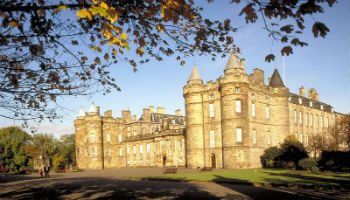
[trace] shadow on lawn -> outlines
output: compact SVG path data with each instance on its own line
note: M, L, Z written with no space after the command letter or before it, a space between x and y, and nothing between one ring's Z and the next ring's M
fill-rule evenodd
M49 179L42 181L33 180L32 186L28 187L21 187L21 188L6 192L0 192L0 199L4 198L17 199L82 199L152 199L156 198L175 199L221 199L203 190L197 186L189 183L183 182L173 183L175 182L155 182L134 180L112 179L97 177L92 177L90 178L75 178Z
M307 184L320 185L320 184L325 186L329 184L341 186L349 186L349 180L347 180L343 177L333 178L320 177L301 175L303 174L289 173L280 173L266 172L262 172L274 176L280 176L288 178L295 178L300 180L289 180L288 179L288 183L301 184L305 183ZM264 179L268 182L273 183L286 183L287 181L282 179L276 179Z
M234 179L218 176L213 180L217 183L227 188L235 191L245 195L253 199L258 200L268 200L272 199L283 200L296 200L294 199L302 200L306 200L335 199L325 191L315 191L309 190L308 192L302 189L296 190L298 192L292 192L287 188L280 188L264 187L254 186L251 182L238 179ZM234 196L228 195L226 199L239 199ZM274 180L270 179L269 181L281 181L277 179ZM240 184L234 184L238 182ZM225 180L224 182L221 180Z

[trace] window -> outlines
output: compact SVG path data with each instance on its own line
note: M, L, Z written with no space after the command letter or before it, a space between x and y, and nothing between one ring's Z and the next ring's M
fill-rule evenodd
M240 87L235 87L235 93L240 93Z
M176 123L175 119L172 119L172 124L175 124Z
M315 118L315 126L318 127L319 126L318 121L318 115L316 115Z
M236 128L236 142L238 143L242 143L242 128Z
M294 123L297 124L297 112L298 111L294 110Z
M108 133L106 133L106 142L109 143L110 143L110 134Z
M94 146L90 148L91 154L89 154L93 157L97 156L96 155L96 147Z
M323 116L320 116L320 127L323 128Z
M306 113L305 116L305 125L308 126L308 113Z
M301 133L299 133L299 135L298 140L301 142L299 143L303 143L303 134Z
M311 107L313 107L313 102L311 100L309 103L310 108Z
M327 116L326 118L325 121L326 119L325 126L327 129L329 126L329 118Z
M182 151L182 140L178 140L178 150L181 151Z
M143 154L143 145L141 143L139 146L139 153L142 154Z
M210 103L209 106L209 113L210 117L214 117L215 115L214 107L214 103Z
M215 148L215 134L214 130L210 130L209 146L211 148Z
M320 106L321 110L325 109L324 108L323 105Z
M118 153L120 157L124 155L123 154L122 148L119 148L118 152L120 153Z
M267 144L270 145L272 144L272 138L271 133L272 132L268 131L267 138Z
M310 125L313 126L313 114L310 114Z
M241 104L241 100L236 100L235 103L235 110L237 113L241 113L242 111Z
M107 147L107 157L110 157L111 156L111 152L110 147Z
M151 144L147 143L146 146L146 152L149 153L150 153L151 149Z
M308 145L308 136L307 132L304 136L304 144L307 145Z
M210 94L212 95L209 95L209 99L211 100L214 99L215 95L214 97L214 94Z
M96 138L96 133L92 133L94 132L90 133L90 142L93 143L95 142Z
M118 142L122 142L122 135L120 134L118 134Z
M253 93L251 96L251 99L255 99L255 95Z
M299 120L300 126L303 122L302 113L300 110L299 115Z
M298 100L299 104L302 104L302 99L300 97Z
M252 132L253 136L253 144L256 144L257 142L257 136L256 131L254 128Z
M270 117L270 110L269 106L266 106L266 118L269 119Z
M130 154L130 147L131 146L127 145L127 154Z
M136 145L133 145L133 154L136 154Z
M256 110L255 103L252 103L251 106L252 112L251 110L252 114L252 117L255 117L256 115Z

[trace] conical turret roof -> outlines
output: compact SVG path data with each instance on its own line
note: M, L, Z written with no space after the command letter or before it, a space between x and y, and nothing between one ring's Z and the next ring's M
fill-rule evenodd
M97 108L94 103L92 103L89 108L89 112L92 113L97 113Z
M81 107L79 112L78 117L82 117L86 116L86 115L83 109Z
M197 66L195 65L189 77L188 82L190 81L197 80L201 80L198 70Z
M239 69L244 70L244 65L241 64L241 60L238 57L236 53L232 53L226 65L225 70L232 69Z
M271 87L285 87L285 86L281 77L277 69L275 69L270 80L269 85Z

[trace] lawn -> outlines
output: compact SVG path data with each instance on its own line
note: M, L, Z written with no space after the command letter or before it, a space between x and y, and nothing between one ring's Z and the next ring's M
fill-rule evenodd
M345 186L349 187L350 181L350 174L322 173L315 174L310 172L302 171L297 171L281 169L234 169L230 170L216 170L212 172L196 172L190 171L186 172L182 172L175 174L167 174L155 177L144 177L142 178L157 179L169 179L173 180L194 181L202 181L223 182L227 182L247 184L279 184L302 185L306 185L333 186Z

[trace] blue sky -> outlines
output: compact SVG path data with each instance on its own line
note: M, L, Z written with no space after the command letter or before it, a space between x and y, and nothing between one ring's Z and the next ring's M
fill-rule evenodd
M66 133L74 133L73 121L81 106L86 110L92 102L101 107L102 112L111 109L115 117L120 116L120 110L128 108L139 116L143 108L151 105L156 106L164 106L169 114L178 108L184 111L184 100L182 96L182 90L194 65L198 66L200 75L204 81L214 80L223 74L223 70L228 58L217 58L216 62L205 56L198 56L188 59L186 66L180 66L174 57L165 57L163 62L154 61L138 67L138 72L134 73L128 64L118 64L113 67L112 71L122 91L106 95L97 94L91 97L70 97L60 100L62 106L68 109L64 118L51 123L46 122L38 125L39 131L53 134L57 136ZM314 16L314 20L325 22L331 31L325 39L319 38L315 39L310 31L313 21L310 17L307 21L307 33L300 38L307 41L309 46L302 48L294 48L294 54L285 58L286 70L286 84L290 91L297 93L299 87L316 88L320 95L320 100L334 106L335 110L344 113L350 112L350 12L348 12L350 1L341 1L332 8L327 8L324 15ZM278 55L275 62L266 64L264 57L271 52L271 40L262 28L262 23L246 25L233 35L236 43L242 50L240 56L246 59L246 65L247 73L250 74L254 68L259 68L265 71L265 79L270 76L276 67L281 71L281 59L279 55L280 47L277 43L273 47L272 52ZM223 0L210 5L204 4L204 15L212 19L221 19L230 18L238 28L245 24L244 18L238 16L240 9ZM14 125L14 122L0 118L0 126ZM205 1L198 1L200 4Z

